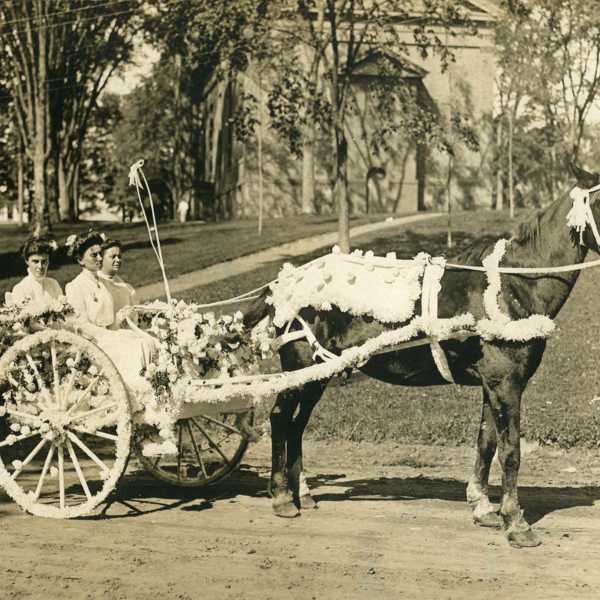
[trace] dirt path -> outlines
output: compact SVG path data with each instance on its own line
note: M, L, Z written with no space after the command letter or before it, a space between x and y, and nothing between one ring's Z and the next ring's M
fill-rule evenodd
M464 497L464 483L473 455L469 449L394 445L357 445L308 441L306 450L313 490L321 506L297 519L283 520L272 516L266 493L268 447L265 441L253 447L242 470L203 498L180 490L163 489L144 474L131 474L124 483L122 496L139 514L122 504L111 505L108 519L95 518L56 522L23 515L0 495L0 515L4 542L0 551L0 598L4 599L225 599L338 598L477 599L598 598L600 547L600 485L600 457L597 452L568 452L534 449L525 457L522 480L522 503L545 544L530 551L510 549L499 532L472 527Z

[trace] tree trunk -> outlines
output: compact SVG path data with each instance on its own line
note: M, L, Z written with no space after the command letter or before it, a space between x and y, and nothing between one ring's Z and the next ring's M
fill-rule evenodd
M32 225L32 233L39 236L50 230L50 225L46 181L47 147L47 135L46 106L48 99L47 62L47 32L42 16L44 10L42 0L37 0L36 5L36 12L39 17L38 39L39 43L36 68L37 72L36 93L34 108L35 112L34 120L33 153L34 207L34 221Z
M23 225L24 219L24 176L23 153L20 141L19 143L19 151L17 157L17 186L18 200L19 222L20 225Z
M61 222L73 222L75 217L74 200L70 183L65 168L65 162L60 152L57 159L57 162L58 198L59 208L59 214Z
M336 125L334 136L334 176L333 195L338 211L338 243L342 252L346 253L350 253L349 211L347 175L347 141L343 129Z
M310 128L303 142L302 157L302 214L313 214L315 211L315 181L314 154L315 132L314 128Z
M497 149L496 154L496 202L495 209L498 211L502 211L504 207L503 204L503 177L502 160L503 156L502 147L502 116L499 116L496 128L496 145Z
M514 188L513 161L513 115L512 111L508 111L508 143L507 147L508 157L508 196L509 202L510 218L513 219L515 215Z
M258 194L258 236L262 235L263 225L264 186L263 175L263 153L262 149L263 133L263 111L262 104L263 100L261 76L259 71L258 82L258 104L259 118L257 126L257 151L258 173L258 183L259 187Z

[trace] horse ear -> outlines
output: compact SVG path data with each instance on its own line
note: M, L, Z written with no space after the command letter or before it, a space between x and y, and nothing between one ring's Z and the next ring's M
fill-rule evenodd
M596 173L590 173L580 167L571 161L569 164L570 169L575 177L577 181L578 186L584 189L588 189L600 183L600 175Z

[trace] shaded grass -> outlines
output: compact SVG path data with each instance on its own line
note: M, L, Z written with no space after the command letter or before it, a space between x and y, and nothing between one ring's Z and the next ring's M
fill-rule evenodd
M291 241L336 230L337 222L334 216L306 216L265 220L262 236L258 236L256 221L241 220L215 224L188 223L184 224L172 223L159 224L159 229L167 274L170 278ZM86 230L90 225L123 242L126 254L122 272L123 277L135 287L162 280L160 270L152 249L143 223L126 224L101 222L93 223L84 222L70 225L57 225L52 234L61 245L70 234ZM26 271L19 249L28 235L27 230L14 226L0 226L0 299L25 275ZM63 247L53 258L50 273L63 286L77 275L79 268L66 254ZM352 218L351 226L383 220L386 215L369 215Z
M582 274L573 293L557 318L559 330L549 341L541 367L530 382L523 399L522 433L529 439L564 447L581 446L600 447L600 372L598 358L600 350L600 322L598 318L600 290L600 273L591 269ZM355 374L344 386L338 380L331 383L313 414L309 427L310 434L321 438L376 441L385 440L432 444L474 444L480 415L480 389L455 386L416 388L393 386ZM450 258L481 236L482 232L492 240L507 234L512 228L506 215L485 211L455 215L454 249L447 253L445 246L446 236L444 219L438 219L369 235L354 241L362 249L371 248L379 254L394 250L401 257L410 257L423 250L435 255L445 254ZM182 297L199 302L209 302L227 298L254 288L275 278L283 261L278 261L255 271L183 293ZM307 261L320 253L314 253L293 260L297 265ZM269 407L263 407L264 417Z

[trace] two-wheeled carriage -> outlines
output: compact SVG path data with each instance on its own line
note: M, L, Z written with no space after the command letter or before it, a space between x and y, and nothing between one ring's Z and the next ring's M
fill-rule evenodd
M152 457L144 456L138 438L144 428L134 417L135 401L110 357L93 342L72 331L62 328L47 328L23 336L10 346L0 358L0 413L0 482L8 495L26 511L35 515L58 518L76 517L89 513L111 494L125 470L132 450L147 471L160 480L178 486L199 487L219 481L239 465L248 445L253 417L253 404L243 397L217 404L186 404L175 424L176 452Z

